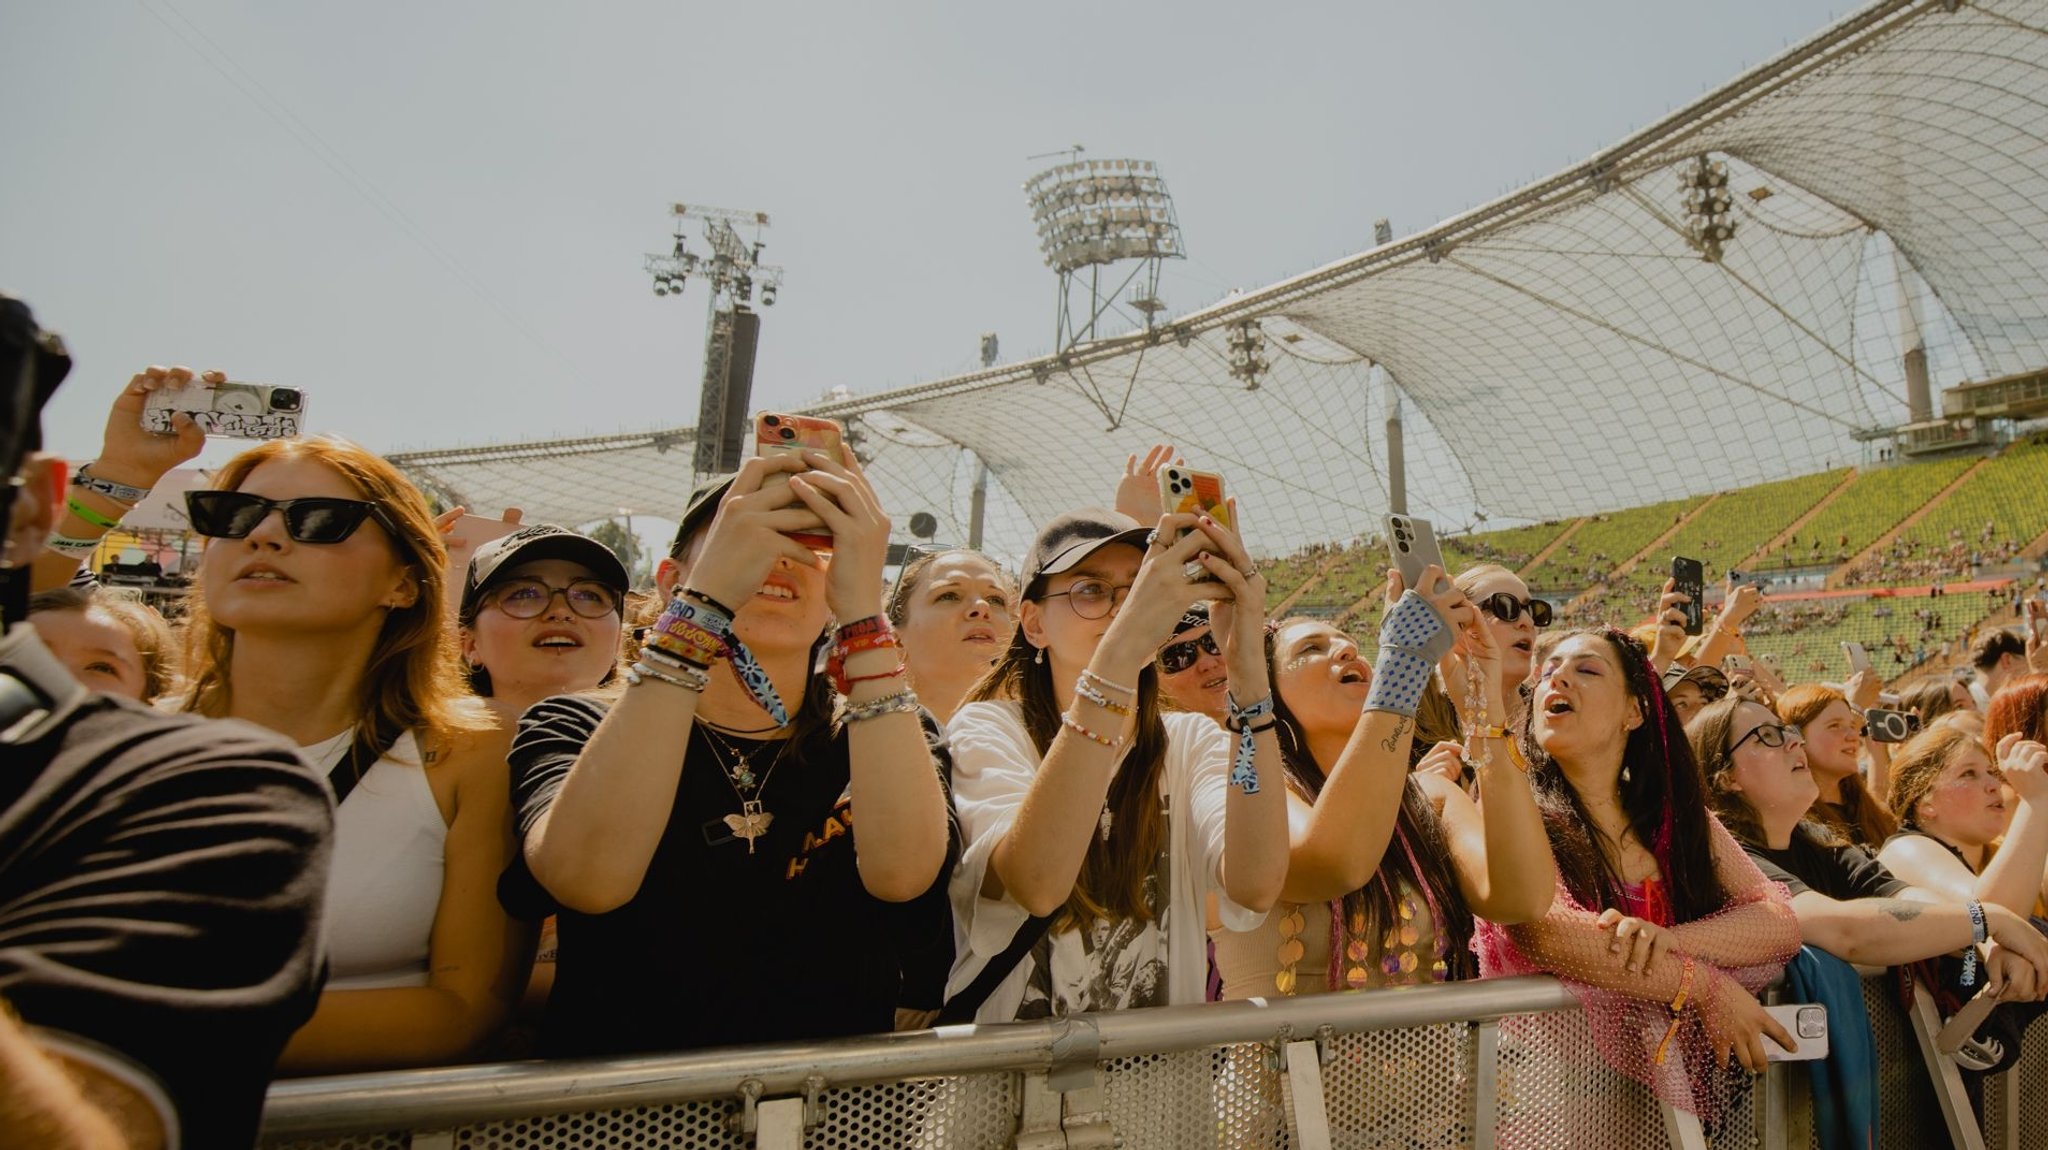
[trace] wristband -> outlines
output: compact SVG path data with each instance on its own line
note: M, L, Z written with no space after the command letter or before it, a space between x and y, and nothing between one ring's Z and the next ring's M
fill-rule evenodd
M75 498L67 498L66 508L69 513L82 521L106 530L117 529L120 521L116 518L110 518L88 507Z
M703 606L708 607L722 615L729 620L736 617L737 613L734 609L707 594L696 589L687 587L682 590L682 595L695 601Z
M137 504L147 498L151 489L131 486L100 478L89 473L90 463L81 465L70 478L70 485L94 492L112 500L132 505Z
M99 538L87 539L51 534L45 538L45 547L54 552L73 558L81 558L91 555L100 545L103 539Z
M1691 992L1695 971L1695 960L1688 955L1683 960L1680 988L1669 1006L1672 1018L1667 1030L1655 1050L1652 1062L1657 1065L1663 1064L1669 1043L1675 1036L1682 1020L1682 1014Z
M901 643L886 616L876 615L838 629L835 643L827 659L826 671L836 690L845 695L853 681L845 675L845 662L850 656L869 650L900 649Z
M878 614L842 625L836 630L835 641L842 644L852 639L865 635L894 632L887 615Z
M1433 605L1413 590L1405 592L1381 622L1380 655L1364 710L1388 711L1412 719L1436 665L1450 650L1454 641L1453 634Z
M639 655L642 660L673 668L689 668L704 671L709 670L710 662L700 662L677 655L673 652L646 642L644 630L636 634L636 638L641 644Z
M649 678L699 694L708 686L709 676L706 670L684 667L667 670L645 661L632 663L625 673L625 677L630 685L636 686Z
M1259 794L1260 784L1255 762L1255 731L1252 725L1254 720L1272 719L1275 709L1275 696L1270 693L1260 701L1249 706L1240 706L1233 695L1226 692L1227 710L1226 727L1239 733L1238 744L1230 778L1231 784L1247 795Z
M1959 984L1966 988L1973 986L1976 981L1978 958L1976 947L1988 940L1988 921L1981 901L1973 900L1966 904L1972 925L1973 944L1965 950Z

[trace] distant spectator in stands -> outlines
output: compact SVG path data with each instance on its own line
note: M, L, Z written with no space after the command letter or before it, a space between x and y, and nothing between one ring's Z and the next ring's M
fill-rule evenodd
M954 548L925 554L904 565L888 600L886 612L901 639L909 684L940 726L948 723L969 690L991 668L1015 631L1016 594L1011 579L993 560L972 549Z
M1598 1045L1611 1066L1651 1088L1665 1101L1712 1122L1727 1100L1729 1054L1754 1073L1765 1067L1764 1035L1789 1046L1793 1041L1754 998L1798 948L1800 935L1791 909L1709 811L1700 770L1645 651L1626 635L1611 628L1570 633L1540 651L1525 744L1562 882L1552 910L1537 922L1503 929L1481 924L1478 947L1483 975L1555 972L1586 1004ZM1644 1033L1668 1033L1670 1043L1645 1043Z
M1203 714L1220 723L1226 719L1228 707L1228 673L1221 651L1210 624L1208 603L1197 603L1181 615L1170 639L1160 650L1157 662L1162 701L1174 709Z
M2039 913L2048 861L2048 747L2008 732L1996 745L1996 766L1979 741L1951 725L1924 731L1902 746L1895 759L1890 795L1901 829L1885 845L1879 857L1898 877L1957 902L1983 900L2024 914ZM2006 787L2017 800L2016 806L2006 800Z
M1774 707L1781 721L1799 728L1819 795L1809 815L1839 836L1873 851L1881 847L1898 825L1862 773L1861 759L1867 745L1872 756L1883 763L1877 782L1886 782L1890 759L1887 745L1865 739L1862 703L1875 703L1875 677L1852 678L1851 686L1859 693L1855 703L1841 691L1822 684L1800 684L1777 698Z
M590 690L610 681L617 674L622 636L622 602L630 583L618 555L597 540L548 524L528 525L479 547L468 564L458 611L461 645L470 684L510 730L527 708L544 698Z
M209 539L192 600L190 712L246 719L290 737L337 791L336 842L325 923L332 973L314 1017L293 1039L279 1065L285 1074L329 1073L451 1063L478 1056L503 1023L525 976L532 945L497 906L492 886L511 854L504 732L465 688L446 616L445 550L425 498L390 463L354 444L324 437L267 441L234 457L213 477L217 487L186 496L192 528Z
M66 587L39 593L30 598L29 618L46 644L79 681L92 689L149 703L171 690L176 681L177 651L171 627L156 610L131 592Z
M1976 674L1969 687L1979 709L1988 712L1991 700L2009 680L2027 671L2025 642L2021 635L2009 629L1997 628L1981 634L1970 651L1970 663Z

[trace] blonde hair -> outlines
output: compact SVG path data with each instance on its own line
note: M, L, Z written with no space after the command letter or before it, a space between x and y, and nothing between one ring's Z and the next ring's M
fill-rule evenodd
M216 490L236 490L258 466L271 461L305 459L321 463L341 475L362 498L377 503L399 530L387 533L395 554L418 583L413 603L389 609L366 664L359 670L361 692L356 750L374 761L409 729L421 737L482 729L490 724L489 713L476 705L465 683L445 599L447 552L425 497L390 462L340 437L321 437L267 441L237 455L214 476ZM232 695L230 671L235 632L210 618L201 588L193 588L187 646L192 685L182 709L217 717L228 714Z
M1903 827L1925 831L1918 823L1916 806L1927 795L1942 772L1963 748L1972 747L1983 750L1978 740L1966 731L1944 725L1924 730L1901 746L1892 760L1888 802Z

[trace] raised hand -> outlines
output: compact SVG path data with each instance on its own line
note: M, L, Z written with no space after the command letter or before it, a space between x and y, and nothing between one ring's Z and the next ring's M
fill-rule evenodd
M163 388L184 386L196 379L213 385L227 381L225 373L214 369L197 374L187 367L151 366L135 374L116 397L106 423L100 455L93 463L93 475L110 481L143 488L154 487L164 474L196 457L205 446L205 434L187 413L174 413L172 419L173 433L164 435L145 430L141 423L149 394Z
M799 500L820 519L833 535L833 551L828 569L827 600L835 617L843 624L881 613L883 575L891 524L850 446L842 443L837 460L817 451L805 451L802 457L813 469L793 476L788 484Z
M788 483L765 483L772 476L798 473L806 468L805 460L791 454L752 458L743 464L722 501L687 580L687 585L719 602L732 605L735 610L760 590L776 560L785 559L802 566L818 567L822 560L809 548L788 537L791 532L816 531L824 525L819 515L803 503Z
M1658 627L1657 638L1649 654L1653 668L1660 674L1675 660L1686 639L1685 630L1686 614L1683 607L1691 602L1690 596L1676 590L1674 580L1666 579L1656 609Z
M1157 484L1157 472L1170 463L1181 464L1186 460L1175 458L1173 445L1160 444L1150 447L1142 460L1135 454L1128 456L1124 472L1116 487L1114 505L1115 510L1143 524L1155 524L1164 512Z

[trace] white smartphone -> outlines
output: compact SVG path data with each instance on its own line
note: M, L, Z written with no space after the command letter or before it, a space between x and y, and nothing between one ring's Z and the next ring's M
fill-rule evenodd
M1850 641L1843 641L1841 645L1848 662L1850 673L1853 674L1868 670L1871 664L1866 650L1861 643Z
M1823 1004L1793 1003L1765 1007L1766 1012L1776 1019L1797 1043L1797 1051L1787 1051L1766 1034L1763 1039L1769 1061L1803 1061L1827 1058L1829 1051L1829 1032L1827 1010Z
M230 381L214 384L196 379L187 384L157 388L146 397L141 422L144 429L157 434L172 434L172 416L185 411L207 435L254 439L290 438L299 436L306 402L302 389Z
M1431 564L1446 572L1444 582L1448 583L1448 573L1430 521L1417 517L1391 513L1385 520L1390 553L1395 566L1402 576L1406 587L1423 592L1435 590L1418 586L1423 572Z

